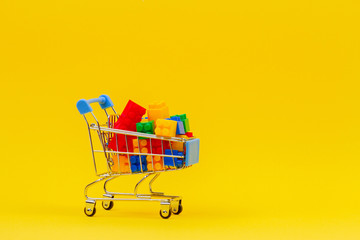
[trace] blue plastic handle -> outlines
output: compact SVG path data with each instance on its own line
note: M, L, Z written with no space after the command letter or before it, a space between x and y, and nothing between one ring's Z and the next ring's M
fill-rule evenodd
M80 113L81 114L85 114L93 111L93 110L90 105L92 103L98 102L103 110L107 108L115 106L114 105L109 96L105 95L102 95L98 98L90 99L88 100L82 99L78 101L76 105L78 110Z

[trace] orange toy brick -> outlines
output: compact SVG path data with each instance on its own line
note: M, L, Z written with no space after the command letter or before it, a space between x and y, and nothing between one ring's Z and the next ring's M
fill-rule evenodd
M133 139L133 145L135 154L136 153L147 153L151 152L149 150L149 140L147 139L139 139L139 142L138 140L138 139ZM139 144L140 142L140 152L139 149Z
M153 171L153 167L152 167L154 164L154 171L160 171L164 169L163 162L163 161L162 157L158 156L147 156L147 160L148 166L147 164L148 170L149 171ZM153 160L153 165L152 163Z
M156 122L155 134L159 136L168 137L175 137L176 134L177 122L172 120L158 119Z
M176 150L182 152L184 151L184 143L180 142L171 142L172 148L174 150ZM176 137L188 139L187 135L176 135Z
M149 104L148 115L148 120L150 121L154 120L155 124L157 119L161 119L170 118L169 110L164 101L160 103Z
M153 171L152 164L152 160L151 156L146 156L146 160L147 166L149 172Z
M118 172L120 171L122 173L129 173L130 171L129 162L127 156L123 155L113 155L112 159L114 164L113 164L112 168L111 166L113 172ZM120 164L120 169L119 166L119 162Z

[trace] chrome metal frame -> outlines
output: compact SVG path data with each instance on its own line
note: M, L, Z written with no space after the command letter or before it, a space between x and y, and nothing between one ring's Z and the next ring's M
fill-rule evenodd
M111 201L159 201L161 204L161 213L171 215L171 211L177 211L181 204L181 196L166 195L162 192L156 192L152 190L152 185L159 176L161 172L180 170L186 168L185 163L183 163L182 167L177 168L175 162L175 158L184 159L184 156L173 155L172 142L179 142L183 144L187 141L187 139L175 137L164 137L148 134L123 130L112 128L119 116L113 107L112 108L114 115L109 115L107 111L104 110L108 120L106 124L101 125L94 114L91 112L92 117L94 118L95 122L90 124L84 113L83 115L87 125L95 173L100 178L86 185L84 192L86 203L85 213L89 216L95 215L95 207L96 201L102 201L108 203ZM108 191L107 186L108 183L122 175L131 175L133 174L146 174L135 186L133 193L127 193ZM136 137L138 142L139 150L140 148L140 144L139 137L150 139L150 153L133 152L129 152L127 137L129 136ZM152 161L152 171L145 171L142 167L142 155L149 156L158 156L162 158L163 170L154 171L154 161ZM126 148L127 152L121 151L114 151L106 147L112 137L116 137L116 134L120 134L125 136ZM129 163L129 173L124 173L120 171L120 161L118 156L118 172L113 172L111 168L114 165L112 156L117 155L117 156L121 155L127 155ZM89 197L88 192L89 188L100 182L103 182L103 188L104 192L103 197ZM98 157L97 153L103 153L107 162L107 171L99 174L96 163ZM135 172L131 171L130 155L139 155L141 171ZM162 154L158 154L152 153L152 140L156 139L161 140ZM138 191L140 185L148 178L150 179L149 184L149 194L139 194ZM101 143L102 149L94 149L92 131L96 132ZM173 167L169 168L165 167L164 157L171 157L173 160ZM171 151L171 155L164 154L164 149L163 142L168 140ZM118 144L116 139L116 149L118 150ZM105 160L102 156L100 160Z

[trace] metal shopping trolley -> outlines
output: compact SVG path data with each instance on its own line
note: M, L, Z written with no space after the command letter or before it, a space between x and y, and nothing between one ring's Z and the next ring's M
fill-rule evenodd
M161 172L171 171L175 171L187 168L199 161L199 139L195 138L163 137L144 133L122 130L113 128L115 123L119 117L110 98L106 95L102 95L98 98L87 100L82 99L77 102L77 107L79 111L83 116L86 122L88 130L95 173L99 178L86 186L84 193L86 200L86 204L84 211L87 216L93 216L96 212L96 205L97 201L102 201L102 207L106 210L112 209L115 201L156 201L160 202L160 216L166 219L170 217L172 213L177 215L181 213L183 209L181 196L166 195L161 192L156 192L152 190L152 185L159 176ZM123 175L132 175L134 174L146 174L135 186L133 193L112 192L107 189L107 184L111 181ZM94 114L90 104L98 102L106 115L107 119L105 123L101 125ZM103 187L104 193L102 197L92 197L88 196L88 189L95 184L103 182ZM145 179L150 179L149 184L149 194L142 194L138 193L139 186L143 183ZM173 144L181 144L183 148L183 155L180 155L172 148ZM118 144L118 136L124 139L126 149L119 149ZM109 148L108 144L112 139L116 139L116 151ZM153 145L161 148L161 153L153 153ZM149 152L140 150L144 143L148 145ZM91 114L95 122L91 123L87 117ZM133 151L130 152L129 141L133 142ZM114 114L110 114L106 111L110 107ZM165 146L171 150L164 151Z

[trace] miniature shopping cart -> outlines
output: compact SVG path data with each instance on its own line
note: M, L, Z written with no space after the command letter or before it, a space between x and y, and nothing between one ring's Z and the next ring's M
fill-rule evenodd
M193 137L188 139L176 137L163 137L144 133L122 130L113 128L115 123L119 117L110 98L106 95L102 95L98 98L87 100L82 99L78 101L77 106L78 110L83 116L86 122L89 134L92 155L95 172L99 179L87 185L84 192L86 199L86 204L84 211L87 216L93 216L96 212L96 205L97 201L102 201L102 205L105 210L113 209L114 201L156 201L160 202L160 216L166 219L170 217L172 213L177 215L181 213L183 209L182 204L182 198L179 196L166 195L161 192L156 192L152 190L152 185L159 176L161 172L181 170L189 167L199 161L199 139ZM107 184L118 177L124 175L132 175L134 174L146 174L135 186L133 193L127 193L108 191ZM140 146L142 141L146 138L150 145L149 152L134 151L129 151L128 142L129 139ZM115 151L108 147L109 142L116 136L120 136L124 137L127 148ZM100 104L101 108L105 111L106 117L104 124L100 124L99 121L94 114L90 104L96 102ZM88 196L88 189L95 184L103 182L104 193L102 197L92 197ZM138 193L139 186L143 183L145 179L150 179L149 184L150 193L146 194L142 194ZM173 144L183 144L184 153L181 157L172 148ZM161 142L161 154L153 153L151 145ZM91 123L87 117L91 114L95 122ZM110 107L114 114L110 114L106 111ZM170 148L170 152L164 150L165 145ZM138 168L132 168L137 160ZM155 159L161 161L156 163Z

